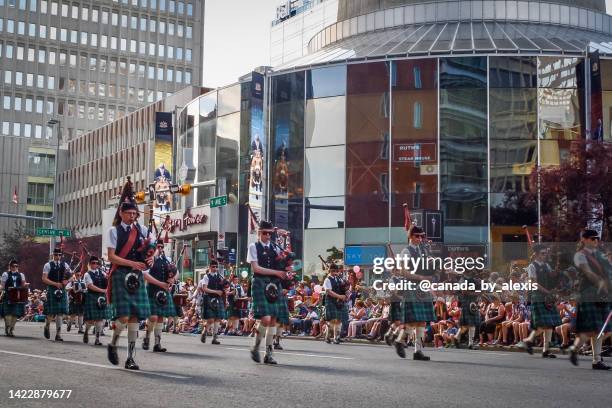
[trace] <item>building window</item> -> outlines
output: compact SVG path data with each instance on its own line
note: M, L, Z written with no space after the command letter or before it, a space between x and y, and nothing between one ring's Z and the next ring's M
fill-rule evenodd
M27 204L36 205L52 205L53 202L54 188L53 184L33 183L28 183L28 187Z

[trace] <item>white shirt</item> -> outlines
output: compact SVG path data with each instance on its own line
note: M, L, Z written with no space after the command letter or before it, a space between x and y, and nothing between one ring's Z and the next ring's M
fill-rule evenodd
M326 290L332 290L332 286L331 281L329 277L328 277L324 280L323 287Z
M253 243L248 246L247 261L249 263L254 261L256 262L258 261L256 243ZM267 243L269 244L260 243L262 244L264 248L266 248L270 246L270 242ZM275 247L275 251L278 255L279 251L278 247Z
M56 261L50 261L45 264L43 268L43 275L48 274L51 270L51 264L55 262ZM64 266L65 269L68 274L72 274L72 272L69 266L66 262L63 262ZM59 264L60 264L60 262L56 262Z
M2 285L2 287L4 287L8 279L10 271L9 273L8 271L3 273L0 279L0 281ZM19 273L21 277L22 284L26 282L25 280L25 276L23 273Z
M588 265L588 261L586 255L581 251L579 251L575 253L574 258L574 263L577 268L580 268L581 266ZM584 250L588 252L588 253L592 255L594 251L590 249L585 247Z
M537 279L537 275L535 266L533 262L532 263L531 262L527 268L528 276L528 277L532 279ZM540 262L536 260L535 263L538 263L539 266L544 266L545 264L544 262Z
M108 233L109 241L108 248L116 249L117 241L117 231L115 226L114 226L110 228L109 227ZM138 224L139 227L143 237L146 238L148 237L149 233L146 227L142 226L143 225ZM128 226L128 225L122 222L121 222L120 226L124 228L124 231ZM134 226L134 224L131 225Z

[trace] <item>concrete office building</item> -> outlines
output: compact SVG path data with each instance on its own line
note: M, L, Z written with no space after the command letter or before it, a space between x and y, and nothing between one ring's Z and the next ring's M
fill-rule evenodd
M85 1L18 0L0 0L0 128L3 169L0 174L0 212L48 217L52 214L56 149L58 144L63 151L69 142L78 139L91 130L126 116L142 107L164 98L187 86L201 84L204 2L199 0L117 0ZM15 219L0 218L0 232L15 226ZM37 221L26 221L30 232L44 223ZM18 194L18 205L11 202L15 187ZM60 172L66 160L59 159ZM54 125L47 125L50 119L57 121Z

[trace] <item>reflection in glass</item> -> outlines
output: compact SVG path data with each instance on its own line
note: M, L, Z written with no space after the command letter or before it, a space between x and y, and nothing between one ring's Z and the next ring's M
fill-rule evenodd
M542 88L574 88L578 87L577 72L577 67L584 61L580 58L545 57L544 57L538 57L538 78L539 82L538 86Z
M332 146L334 147L312 148L306 149L305 154L305 175L304 188L306 197L319 197L337 195L344 195L345 188L345 156L346 154L344 146Z
M240 111L241 85L238 84L218 90L218 97L219 111L218 116L222 116L227 114L236 112Z
M460 57L456 58L440 58L440 87L445 89L458 88L485 88L487 84L487 59L483 57Z
M575 140L580 138L582 121L581 102L578 91L574 89L554 89L540 88L538 91L538 96L540 127L542 138L546 139L569 140Z
M304 246L303 269L303 274L306 276L318 275L321 282L324 273L319 256L325 258L330 254L326 251L334 246L337 248L344 248L344 230L335 228L333 229L313 229L304 231Z
M217 114L217 92L213 92L203 96L199 100L199 107L200 123L207 120L216 118Z
M345 96L333 97L307 100L306 105L305 130L306 147L310 147L332 145L344 144L346 140L346 97Z
M346 95L346 66L344 65L334 67L315 69L307 71L307 99L320 98L332 96Z
M497 57L491 56L489 59L489 74L490 88L535 88L537 85L537 61L536 57L525 57L511 56Z
M214 180L216 176L215 171L215 145L217 121L215 116L216 112L216 93L200 99L200 119L198 128L197 145L197 156L193 159L197 166L196 181L203 181ZM197 201L196 205L202 205L206 200L215 195L214 188L200 188L197 188ZM213 105L214 109L210 110ZM214 104L210 103L214 100Z
M236 199L238 194L238 148L240 136L240 112L217 118L217 127L216 131L217 135L217 154L216 158L217 164L217 170L216 177L219 183L225 182L225 192L219 191L220 194L227 194L232 201Z
M305 209L304 228L339 228L343 227L344 221L344 199L343 195L338 197L306 198L305 201Z

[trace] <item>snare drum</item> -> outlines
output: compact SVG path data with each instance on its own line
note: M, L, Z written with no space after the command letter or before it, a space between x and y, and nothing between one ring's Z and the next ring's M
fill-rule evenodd
M244 299L239 299L234 301L235 309L240 310L246 310L248 306L248 300Z
M175 294L173 297L173 301L176 306L178 306L182 307L186 305L187 301L187 295L185 294Z
M27 303L28 299L28 288L24 287L19 288L11 287L8 290L8 303L12 304L16 304Z
M73 292L72 299L73 303L78 305L83 304L84 298L84 293L82 292L75 292L74 294Z

